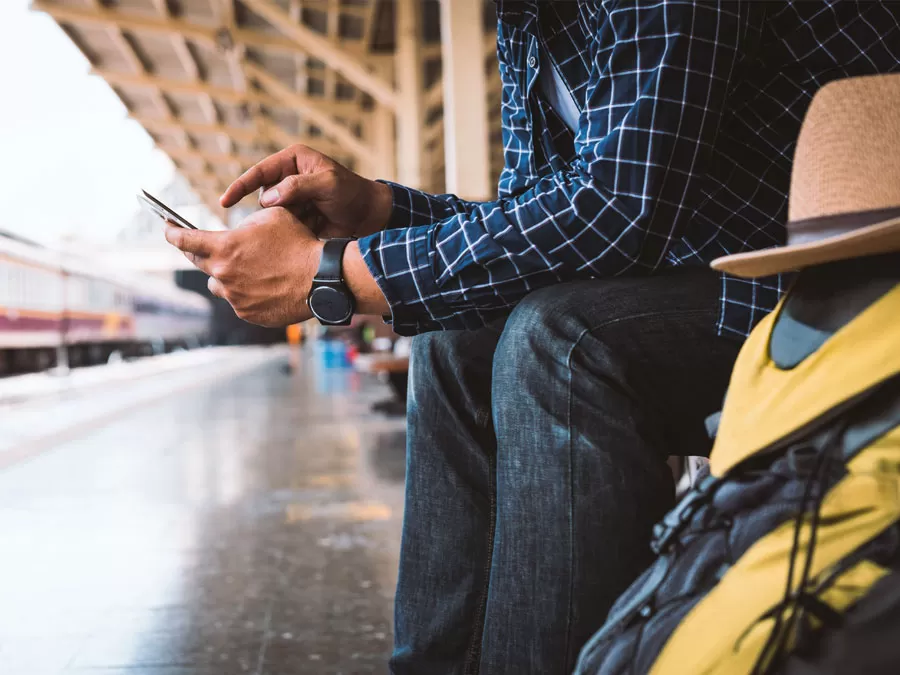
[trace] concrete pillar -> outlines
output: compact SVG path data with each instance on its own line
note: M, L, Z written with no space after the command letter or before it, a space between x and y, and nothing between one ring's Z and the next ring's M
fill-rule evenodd
M487 98L487 82L484 53L483 0L441 0L442 61L443 65L446 191L465 198L479 200L488 199L493 191L490 182L490 167Z
M424 183L423 160L423 131L424 127L422 37L421 0L396 0L396 62L395 66L397 89L397 170L399 182L412 187L421 187Z
M373 174L369 177L397 181L397 145L395 139L395 121L393 111L386 106L377 104L372 112L369 124L370 134L369 138L377 160L377 166L373 166Z

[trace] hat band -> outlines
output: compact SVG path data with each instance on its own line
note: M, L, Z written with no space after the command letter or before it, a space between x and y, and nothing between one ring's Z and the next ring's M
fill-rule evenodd
M884 221L900 217L900 206L867 211L843 213L829 216L816 217L797 221L789 221L787 225L788 237L788 245L799 245L813 242L837 236Z

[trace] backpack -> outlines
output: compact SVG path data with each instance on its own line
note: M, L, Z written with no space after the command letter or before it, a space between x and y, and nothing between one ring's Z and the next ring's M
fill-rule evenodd
M575 673L580 675L784 673L790 675L833 673L900 673L900 321L900 260L890 255L882 264L876 258L850 261L805 271L777 309L754 329L737 358L710 459L709 471L656 527L652 544L657 559L617 601L603 627L583 648ZM795 316L814 316L836 325L828 331L797 320Z

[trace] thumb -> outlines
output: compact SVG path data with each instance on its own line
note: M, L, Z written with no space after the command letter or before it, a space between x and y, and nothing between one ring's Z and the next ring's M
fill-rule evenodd
M261 205L265 207L294 205L328 198L334 187L333 175L329 172L316 172L318 173L292 175L285 178L280 182L264 191L259 200Z

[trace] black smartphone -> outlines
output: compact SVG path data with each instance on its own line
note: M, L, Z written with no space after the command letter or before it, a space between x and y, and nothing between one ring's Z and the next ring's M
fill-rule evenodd
M186 229L199 229L186 220L173 210L151 195L144 190L137 194L138 200L143 206L162 219L169 222Z

